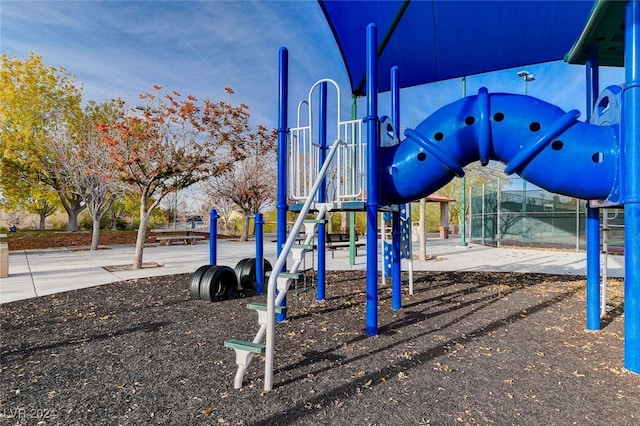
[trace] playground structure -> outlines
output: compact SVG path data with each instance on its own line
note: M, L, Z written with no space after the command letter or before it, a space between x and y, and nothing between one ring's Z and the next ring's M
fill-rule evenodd
M236 352L237 371L234 386L240 388L245 370L255 354L265 354L264 390L272 390L276 314L284 314L286 293L307 252L313 250L312 240L317 237L318 255L318 299L324 299L324 215L329 210L364 210L367 216L367 307L366 330L368 335L377 335L378 212L389 211L392 216L393 255L392 309L400 309L400 205L432 193L455 177L463 177L465 165L478 160L485 166L490 160L504 162L507 174L515 173L540 187L558 194L590 200L587 210L587 330L600 330L600 208L623 206L625 215L625 330L624 367L640 374L640 113L640 2L628 0L620 13L619 4L610 10L598 2L581 36L567 58L571 63L586 62L588 122L579 122L577 111L564 112L553 105L528 96L489 92L483 88L476 95L463 98L440 109L415 128L405 131L406 138L400 142L396 132L399 127L399 69L392 68L390 83L393 116L389 121L378 117L378 38L376 24L367 25L366 76L367 112L362 122L345 125L346 131L340 125L331 145L326 130L326 81L320 81L320 117L317 137L310 124L293 129L288 128L288 51L283 47L280 52L279 116L278 126L279 150L290 154L279 156L277 260L267 286L267 304L249 307L258 311L259 329L252 342L227 341ZM616 31L624 28L624 58L626 80L621 90L609 87L594 101L598 91L598 56L596 24L609 14L618 20L621 12L623 26L618 21L613 27ZM291 174L288 162L311 152L311 145L294 153L289 143L301 139L319 148L305 168L318 171L314 178L298 181L297 171ZM288 238L286 234L287 190L291 186L308 189L296 193L296 198L304 203L296 208L299 215ZM343 191L335 183L331 200L327 196L327 181L333 160L337 162L338 184L347 183ZM296 235L304 225L306 238L302 245L294 244ZM291 251L294 263L287 268L286 261ZM310 211L315 215L314 220L305 220ZM354 168L352 164L362 164L366 170Z

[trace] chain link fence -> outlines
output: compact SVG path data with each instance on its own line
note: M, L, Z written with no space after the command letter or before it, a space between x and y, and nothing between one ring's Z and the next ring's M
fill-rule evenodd
M470 205L469 214L470 222L469 241L476 243L498 246L527 246L532 247L585 249L586 201L552 193L532 186L521 179L509 179L509 183L497 180L470 188ZM604 246L611 252L622 252L624 244L624 215L623 208L617 209L601 209L603 229L601 236Z

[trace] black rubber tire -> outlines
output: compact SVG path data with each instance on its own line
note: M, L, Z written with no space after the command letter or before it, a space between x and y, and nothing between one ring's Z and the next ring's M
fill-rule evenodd
M238 280L242 289L249 290L255 290L256 288L257 275L256 266L256 258L249 258L243 265L239 275ZM272 270L272 267L269 261L263 258L263 273L265 273Z
M218 285L218 282L213 283L213 276L217 270L218 266L211 266L205 273L202 278L200 284L200 299L206 301L212 301L211 295L217 293L217 288L211 289L212 285Z
M203 265L196 270L193 274L191 278L190 285L189 287L191 300L200 300L200 285L202 278L205 273L212 265Z
M242 289L251 290L255 290L255 270L256 258L249 258L244 264L240 274L239 279L240 285Z
M234 269L235 272L237 277L237 288L239 289L243 289L242 282L242 276L243 276L242 272L244 267L246 263L252 259L253 258L244 258L238 262Z
M220 276L220 280L223 291L222 298L225 299L230 299L236 297L239 291L238 286L238 278L236 272L230 267L224 267L227 271L222 271Z
M221 300L234 291L237 285L237 278L233 269L226 266L217 266L207 270L201 281L200 288L200 296L202 300L209 301L217 301Z

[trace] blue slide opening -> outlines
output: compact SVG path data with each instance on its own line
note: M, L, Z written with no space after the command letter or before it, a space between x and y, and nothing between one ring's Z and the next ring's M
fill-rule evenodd
M492 159L504 163L506 174L516 173L526 180L551 192L588 200L605 200L617 197L619 190L619 167L617 129L613 126L594 125L578 121L579 112L574 110L566 113L556 106L529 96L500 93L489 94L483 87L477 95L464 98L445 106L426 119L413 130L405 130L406 139L397 145L380 149L382 200L387 204L400 204L424 197L439 189L455 177L464 176L464 166L479 160L484 166Z

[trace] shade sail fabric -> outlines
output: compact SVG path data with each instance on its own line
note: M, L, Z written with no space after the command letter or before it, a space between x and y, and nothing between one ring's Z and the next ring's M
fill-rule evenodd
M400 67L400 86L406 87L469 75L561 59L569 52L585 26L594 1L442 1L319 1L321 7L341 51L350 80L353 94L364 95L366 62L366 26L374 22L378 28L378 42L385 45L379 56L379 91L389 91L389 70L394 66Z

